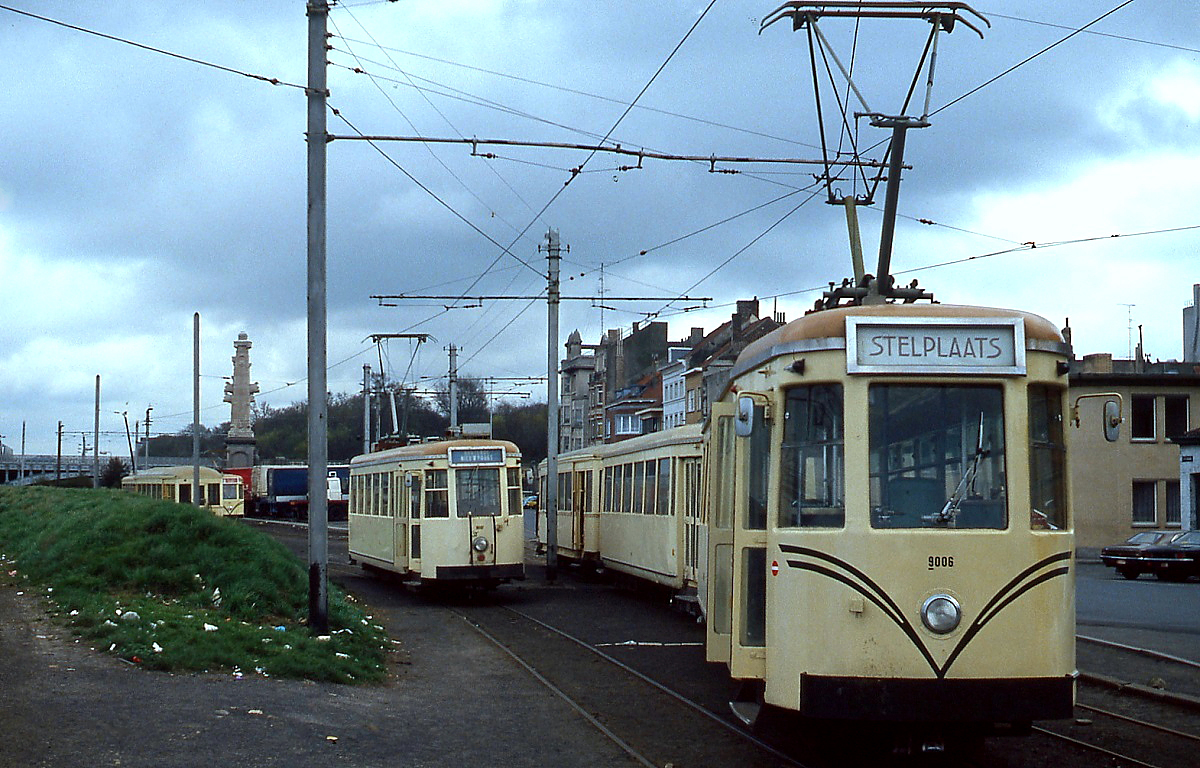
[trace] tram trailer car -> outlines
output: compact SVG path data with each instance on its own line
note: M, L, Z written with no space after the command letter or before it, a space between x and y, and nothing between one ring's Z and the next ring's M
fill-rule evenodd
M754 342L740 355L707 427L708 569L702 576L707 602L707 659L726 664L732 677L743 682L742 713L751 718L761 704L826 721L869 721L931 743L966 734L1021 732L1034 720L1072 717L1075 685L1075 565L1064 435L1069 349L1057 328L1041 317L1010 310L942 305L891 304L837 308L808 315Z
M193 504L192 490L194 475L194 466L183 466L150 468L122 478L122 490L185 504ZM219 516L241 517L244 509L244 496L242 478L235 474L224 474L208 467L200 467L200 480L203 508Z
M351 563L397 573L418 583L492 587L505 581L524 578L524 537L520 453L515 443L484 439L459 439L415 444L354 457L350 465L349 548Z
M686 425L609 444L566 453L559 457L558 520L558 555L577 561L596 563L605 568L670 588L686 608L699 610L696 588L698 568L702 567L706 544L699 507L702 476L702 433L700 425ZM546 511L539 510L539 542L545 545ZM546 462L542 462L540 474L544 479Z

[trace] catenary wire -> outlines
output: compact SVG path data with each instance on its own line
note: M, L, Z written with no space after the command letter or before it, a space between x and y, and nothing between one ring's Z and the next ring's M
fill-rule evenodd
M275 78L248 72L181 54L65 22L6 5L0 5L0 9L80 32L169 57L268 83L274 85L280 85L305 90L306 86L288 82Z

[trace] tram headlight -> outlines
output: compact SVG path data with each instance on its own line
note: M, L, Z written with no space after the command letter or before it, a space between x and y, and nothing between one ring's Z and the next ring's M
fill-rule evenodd
M481 553L486 552L490 545L490 543L487 538L480 536L473 540L472 547L476 552Z
M939 634L946 634L957 628L961 620L961 608L958 602L954 597L944 594L935 594L925 600L921 608L921 617L925 626L932 631Z

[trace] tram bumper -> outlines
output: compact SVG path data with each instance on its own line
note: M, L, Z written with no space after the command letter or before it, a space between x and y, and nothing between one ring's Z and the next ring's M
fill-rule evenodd
M1039 678L935 679L913 679L838 677L801 674L799 709L801 715L818 719L961 723L1016 722L1069 718L1073 716L1075 676Z
M506 564L498 565L436 566L436 580L454 581L481 580L486 581L521 580L525 578L524 566L520 564Z

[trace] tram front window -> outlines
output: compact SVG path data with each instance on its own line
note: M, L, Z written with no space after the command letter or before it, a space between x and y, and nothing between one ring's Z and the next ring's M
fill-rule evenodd
M875 384L869 389L870 493L871 522L873 528L905 528L1005 529L1007 520L1002 391L999 386L935 386Z
M456 488L456 502L457 516L461 518L481 516L496 516L500 514L500 470L484 468L459 468L454 471Z

